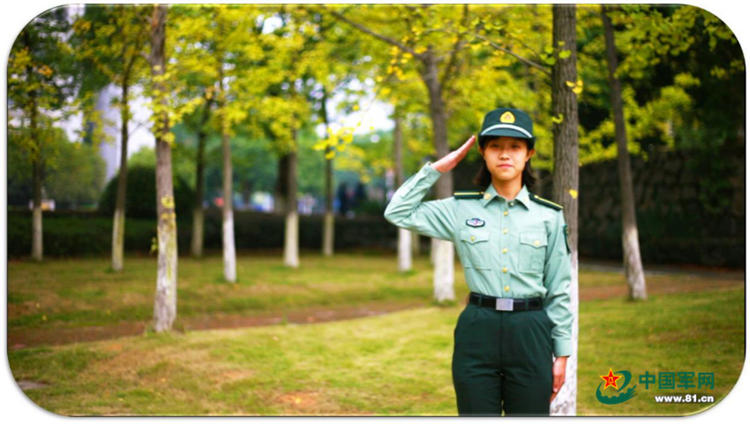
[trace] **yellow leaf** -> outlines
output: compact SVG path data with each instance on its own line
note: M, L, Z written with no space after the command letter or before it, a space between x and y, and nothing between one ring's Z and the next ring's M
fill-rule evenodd
M327 159L329 160L334 158L336 154L335 151L336 150L332 150L325 155L325 159Z
M578 195L578 191L574 189L570 189L569 192L571 196L575 199L576 199Z
M574 82L569 81L565 81L566 85L571 88L576 86L576 83Z
M551 117L552 122L556 124L560 124L563 122L564 118L563 114L562 113L555 117L556 116Z
M353 110L356 111L360 110L360 108L358 104L356 104L353 106Z
M170 132L164 134L164 142L165 142L171 146L174 145L174 133Z
M164 196L166 197L162 197L161 200L162 205L166 208L174 208L174 200L173 196Z

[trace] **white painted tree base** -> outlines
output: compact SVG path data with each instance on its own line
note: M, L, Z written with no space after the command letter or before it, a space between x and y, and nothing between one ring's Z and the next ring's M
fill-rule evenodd
M402 228L398 228L398 268L400 272L404 272L412 270L412 232Z
M298 245L299 241L298 236L298 216L297 211L286 213L285 230L284 257L284 265L294 268L299 268L299 260Z
M237 279L236 266L235 239L234 234L233 209L229 209L224 212L223 227L223 254L224 276L226 282L235 283Z
M439 303L446 301L451 301L455 300L454 282L454 248L453 243L437 239L433 239L434 255L434 274L433 278L434 286L434 294L435 300Z
M334 215L332 211L327 211L324 216L323 241L323 255L326 257L332 257L334 252L334 246L335 224Z
M576 401L577 391L578 334L579 322L579 305L578 282L578 256L576 251L571 256L572 263L571 272L571 279L570 308L574 319L572 327L572 344L573 350L571 356L567 359L566 380L557 396L550 406L551 415L562 416L575 416L577 413L577 405Z

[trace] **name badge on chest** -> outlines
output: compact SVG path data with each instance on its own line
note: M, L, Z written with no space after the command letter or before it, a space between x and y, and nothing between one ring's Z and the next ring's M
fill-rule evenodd
M471 218L466 221L466 225L473 227L481 227L485 225L485 221L482 220L478 218Z

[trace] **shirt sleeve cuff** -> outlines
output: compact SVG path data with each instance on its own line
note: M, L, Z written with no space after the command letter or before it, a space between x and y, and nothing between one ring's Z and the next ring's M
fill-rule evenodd
M441 177L442 173L434 168L432 166L432 162L428 162L422 167L421 171L425 180L426 180L427 184L432 185Z
M442 173L434 168L432 166L432 162L428 161L423 167L424 171L428 174L430 174L434 176L438 176L442 175Z
M556 357L568 356L572 355L572 344L571 340L565 339L553 339L553 343L554 353Z
M405 182L403 186L397 190L401 198L406 198L417 186L424 187L430 187L439 179L442 173L431 167L431 162L427 162L422 167L414 176Z

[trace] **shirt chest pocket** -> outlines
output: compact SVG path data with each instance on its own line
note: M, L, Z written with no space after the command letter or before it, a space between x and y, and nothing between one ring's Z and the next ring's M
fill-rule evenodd
M544 269L547 245L547 235L543 232L524 232L519 235L519 272L542 273Z
M460 231L459 236L459 240L463 256L462 258L464 266L468 268L485 269L490 269L490 245L489 238L490 234L489 230L471 230L465 229Z

